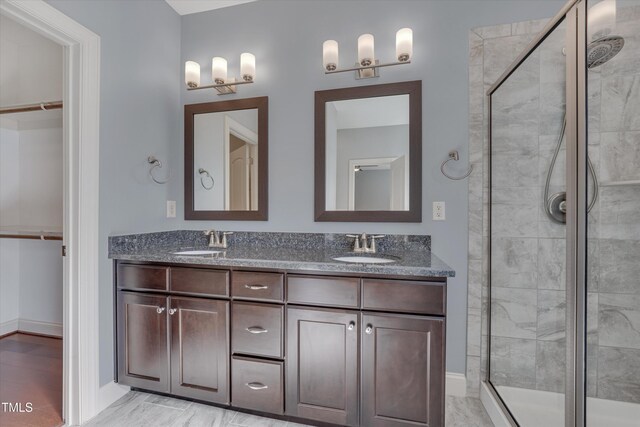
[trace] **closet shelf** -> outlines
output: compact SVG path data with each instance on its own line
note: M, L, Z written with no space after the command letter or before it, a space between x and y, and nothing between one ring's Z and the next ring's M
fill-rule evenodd
M60 241L63 240L63 234L61 231L51 230L38 230L33 228L23 227L0 227L0 238L22 239L45 240L56 240Z

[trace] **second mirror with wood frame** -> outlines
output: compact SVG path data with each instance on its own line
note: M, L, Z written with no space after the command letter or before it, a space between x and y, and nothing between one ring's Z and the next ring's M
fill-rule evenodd
M421 80L397 83L320 91L315 92L315 221L366 222L422 222L421 179L422 138L421 125Z
M268 97L253 98L185 105L185 220L268 220Z

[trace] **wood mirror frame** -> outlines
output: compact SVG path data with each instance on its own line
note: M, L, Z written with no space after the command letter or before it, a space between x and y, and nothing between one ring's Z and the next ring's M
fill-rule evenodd
M207 103L189 104L184 106L184 117L185 137L184 141L185 157L185 181L184 186L185 208L185 220L245 220L266 221L268 217L268 96ZM200 114L242 110L257 109L258 113L258 196L258 210L195 210L194 184L194 115Z
M421 187L422 171L422 123L421 80L395 83L319 91L315 91L315 222L422 222L422 191ZM409 94L409 210L401 211L386 211L374 210L368 211L326 210L326 152L325 135L326 131L325 112L325 106L326 102L346 100L401 95Z

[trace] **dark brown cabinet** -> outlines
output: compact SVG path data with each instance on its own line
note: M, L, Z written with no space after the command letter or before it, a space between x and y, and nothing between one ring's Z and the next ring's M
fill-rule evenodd
M361 416L361 425L371 427L442 426L444 418L444 380L445 376L444 341L444 319L435 317L362 313Z
M229 382L229 347L227 330L228 307L229 303L224 301L195 298L169 297L170 302L168 311L171 325L171 393L181 396L218 403L229 403L229 398L228 386Z
M120 291L118 296L118 375L120 383L132 386L160 392L169 392L169 366L167 316L167 297Z
M287 351L286 414L341 425L358 426L358 313L341 310L288 308L287 313Z

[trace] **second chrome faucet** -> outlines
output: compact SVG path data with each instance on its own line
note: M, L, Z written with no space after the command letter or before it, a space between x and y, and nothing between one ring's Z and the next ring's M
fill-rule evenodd
M376 235L368 236L365 232L360 235L352 234L347 234L347 237L354 238L354 243L353 252L360 253L376 253L377 250L376 245L376 239L386 237L383 235ZM372 241L369 245L369 238Z
M228 248L228 244L226 236L234 233L232 232L220 232L213 230L208 230L204 231L204 235L209 236L209 242L208 246L211 248L224 248L224 249Z

